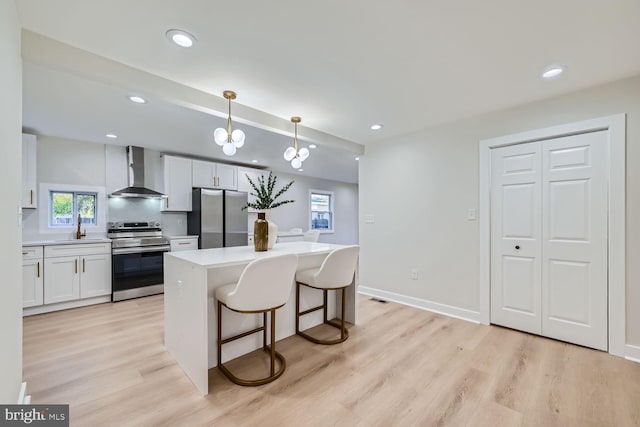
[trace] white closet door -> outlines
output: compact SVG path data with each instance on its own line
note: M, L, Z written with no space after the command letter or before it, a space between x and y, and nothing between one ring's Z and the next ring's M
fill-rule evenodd
M492 150L491 165L492 172L491 213L491 322L497 324L537 334L541 334L541 263L541 164L539 143L526 143Z
M607 214L607 132L595 132L548 140L542 143L543 192L542 277L542 333L546 336L607 351Z

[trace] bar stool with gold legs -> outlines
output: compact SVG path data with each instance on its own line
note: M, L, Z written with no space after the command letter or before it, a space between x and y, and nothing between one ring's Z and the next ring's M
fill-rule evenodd
M333 250L325 259L320 267L296 272L296 333L309 341L319 344L328 345L337 344L345 341L349 335L345 325L346 299L346 289L353 281L360 247L356 245ZM332 340L322 340L311 336L300 330L300 317L321 309L323 310L324 323L340 330L340 338ZM321 290L323 291L323 304L300 312L300 285ZM340 323L328 320L327 299L329 290L341 290L342 301Z
M286 369L286 360L275 348L276 323L275 311L286 303L290 295L297 264L297 256L292 254L257 259L249 263L242 273L237 283L222 286L216 289L217 309L217 358L219 370L235 383L244 386L256 386L268 383L280 377ZM247 380L239 378L230 372L222 363L222 345L258 332L263 332L263 350L270 355L270 372L268 376L255 380ZM237 335L222 339L222 306L239 313L252 314L263 313L263 326ZM270 345L267 345L267 313L270 313ZM276 370L276 358L281 366Z

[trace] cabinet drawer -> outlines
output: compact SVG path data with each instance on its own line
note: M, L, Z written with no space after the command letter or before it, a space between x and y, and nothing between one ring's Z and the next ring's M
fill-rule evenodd
M97 254L104 254L111 253L111 243L95 243L93 244L80 244L58 245L46 246L44 252L45 258L67 256L79 256Z
M191 238L189 239L172 239L170 242L171 250L172 252L190 250L198 250L198 243L197 238Z
M34 246L30 247L22 247L22 256L23 260L31 259L35 259L42 258L43 256L43 247L41 246Z

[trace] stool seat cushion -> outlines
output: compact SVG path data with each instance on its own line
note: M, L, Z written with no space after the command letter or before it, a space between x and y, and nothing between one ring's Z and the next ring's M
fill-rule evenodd
M301 282L314 287L318 286L316 280L317 274L321 268L317 267L318 268L314 268L298 271L295 276L297 282Z
M220 301L225 304L227 303L227 299L230 293L231 294L235 289L236 285L235 283L231 283L231 284L221 286L221 287L216 288L215 293L216 299Z
M319 268L303 270L296 273L296 281L321 289L337 289L349 286L352 282L356 268L360 248L357 244L353 246L348 246L331 251Z

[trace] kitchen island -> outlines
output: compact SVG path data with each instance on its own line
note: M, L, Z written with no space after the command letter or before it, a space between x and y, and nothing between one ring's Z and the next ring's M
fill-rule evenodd
M298 258L298 271L319 266L332 250L344 247L340 245L306 242L277 243L269 252L255 252L253 246L247 246L164 253L164 275L165 347L203 395L209 393L208 370L217 366L216 344L217 340L217 318L215 299L215 289L226 284L235 283L248 263L256 259L283 254L296 254ZM229 336L260 326L262 315L247 315L223 310L224 336ZM276 339L280 340L295 334L295 286L292 286L289 300L285 306L277 310ZM261 334L255 334L223 346L223 358L225 362L262 347ZM356 324L356 310L355 303L357 280L357 269L354 280L347 290L346 321ZM300 297L301 310L322 304L322 292L303 287ZM301 317L300 326L303 330L323 323L322 311ZM329 298L328 310L330 319L340 310L340 298ZM269 278L265 278L263 286L269 286ZM314 345L306 342L300 345Z

